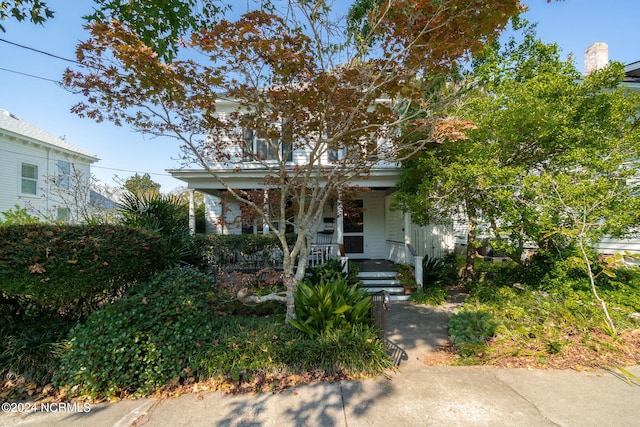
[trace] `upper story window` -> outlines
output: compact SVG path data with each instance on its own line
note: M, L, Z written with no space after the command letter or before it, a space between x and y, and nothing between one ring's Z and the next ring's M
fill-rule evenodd
M261 136L252 129L243 129L243 136L244 141L243 152L243 161L276 161L281 160L290 163L293 159L293 153L291 139L284 135L282 139L271 140Z
M25 163L21 163L21 185L20 190L22 194L29 195L37 195L38 179L38 166L33 164Z
M62 160L57 160L57 177L56 182L59 187L65 189L69 189L70 185L71 166L70 162Z

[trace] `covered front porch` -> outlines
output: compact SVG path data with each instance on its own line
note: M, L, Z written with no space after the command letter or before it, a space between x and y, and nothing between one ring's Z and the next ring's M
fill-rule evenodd
M398 169L386 167L372 170L369 175L352 182L348 197L338 197L325 203L317 221L308 234L312 244L309 259L309 266L316 266L331 258L341 259L346 266L349 261L363 261L382 260L386 262L385 271L393 264L414 264L416 278L420 283L422 276L422 260L424 256L440 257L453 250L453 232L451 227L443 226L420 227L412 223L410 214L392 209L392 197L400 173ZM195 232L195 191L205 194L205 211L208 234L268 234L272 232L268 224L258 219L250 223L242 220L240 203L232 198L225 198L224 194L230 189L265 190L274 187L264 183L269 170L250 170L218 171L225 184L217 180L206 170L169 170L173 176L187 183L190 193L190 229ZM296 221L293 217L287 226L292 226L290 232L297 233ZM265 198L264 203L265 209L269 209L269 201ZM374 263L363 263L368 270Z

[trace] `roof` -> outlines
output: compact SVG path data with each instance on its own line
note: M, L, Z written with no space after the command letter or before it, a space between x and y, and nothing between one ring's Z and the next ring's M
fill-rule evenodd
M640 79L640 61L638 61L625 65L625 77L626 75L625 81L639 81Z
M18 118L6 110L0 109L0 131L7 131L17 136L26 138L32 142L36 142L45 146L49 146L60 150L87 158L91 163L100 160L97 156L84 151L62 139L51 134L25 121Z

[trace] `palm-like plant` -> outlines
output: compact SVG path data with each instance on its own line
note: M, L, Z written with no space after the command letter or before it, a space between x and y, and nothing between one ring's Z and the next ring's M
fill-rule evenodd
M160 234L165 240L165 257L167 264L178 264L189 252L188 238L189 234L188 223L188 205L182 197L174 195L164 195L155 192L139 193L126 193L121 202L116 206L121 217L121 221L126 225L145 229Z

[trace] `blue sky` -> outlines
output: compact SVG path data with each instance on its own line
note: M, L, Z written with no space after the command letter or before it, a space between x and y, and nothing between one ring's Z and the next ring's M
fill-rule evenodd
M178 167L179 146L174 140L145 137L126 128L79 118L68 110L82 98L67 92L49 81L0 70L0 107L56 136L64 136L68 142L98 156L101 160L92 167L93 174L104 184L114 186L113 175L125 178L136 173L150 173L153 180L160 183L163 191L170 191L183 184L167 175L165 169ZM633 32L640 14L640 0L570 0L548 3L544 0L524 0L530 9L525 16L529 21L538 23L537 34L545 42L559 44L564 55L573 54L578 69L583 70L583 51L594 42L607 42L610 59L627 63L640 60L640 51ZM91 11L93 3L89 1L48 0L48 4L57 12L55 18L41 27L25 22L4 21L6 33L0 33L1 39L27 46L66 58L75 59L74 51L77 42L86 38L81 17ZM0 68L11 70L57 81L70 63L0 41Z

